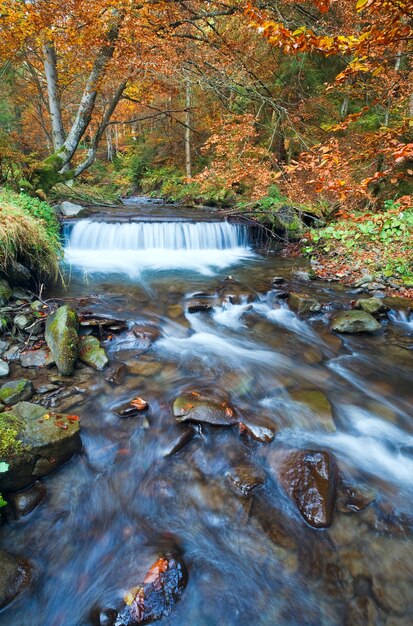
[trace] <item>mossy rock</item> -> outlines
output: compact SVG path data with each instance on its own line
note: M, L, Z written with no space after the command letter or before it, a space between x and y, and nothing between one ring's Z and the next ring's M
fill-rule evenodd
M274 215L274 225L276 230L283 232L291 239L299 238L302 234L303 226L302 222L295 208L289 205L283 205L279 207Z
M364 311L359 311L353 310L351 311L344 311L338 314L333 320L331 328L336 332L349 334L366 332L369 333L382 329L380 323L370 314Z
M26 488L42 477L50 473L67 461L77 452L81 451L80 427L78 417L52 413L42 406L26 402L22 402L15 405L11 411L0 414L0 433L2 441L6 435L9 440L9 445L2 453L1 459L9 464L9 468L7 472L0 474L0 491L16 491Z
M12 290L8 282L4 279L0 279L0 306L3 306L7 304L10 299L12 295Z
M74 366L79 354L79 339L78 334L79 322L77 314L74 310L67 305L60 307L60 308L48 317L46 324L45 338L52 355L61 374L68 376L72 375L74 370Z
M29 400L32 396L34 392L32 382L27 379L20 379L18 380L8 382L1 386L0 391L0 400L4 405L10 406L22 401Z
M288 302L290 309L296 312L300 315L303 314L303 315L308 314L319 312L322 308L320 303L316 299L304 294L295 293L291 292L288 297Z
M109 361L105 351L101 346L99 341L96 337L90 336L82 336L80 339L80 344L79 359L96 370L102 370L105 368Z
M374 316L384 312L389 308L383 303L383 300L378 298L373 297L369 298L361 299L357 300L355 307L356 309L360 309Z

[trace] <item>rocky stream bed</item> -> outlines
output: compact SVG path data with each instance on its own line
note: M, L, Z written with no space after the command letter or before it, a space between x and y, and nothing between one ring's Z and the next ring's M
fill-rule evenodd
M212 260L219 250L211 245L201 259L172 261L177 235L165 262L160 251L150 251L151 264L132 276L118 266L125 251L118 250L114 269L108 270L108 239L99 254L106 269L98 273L68 245L72 268L67 288L53 286L41 297L1 280L0 403L1 464L0 490L5 500L0 531L0 624L7 626L130 626L160 620L167 625L286 625L407 626L413 619L412 399L413 327L409 300L386 298L362 285L353 289L310 280L303 262L248 250L237 259Z

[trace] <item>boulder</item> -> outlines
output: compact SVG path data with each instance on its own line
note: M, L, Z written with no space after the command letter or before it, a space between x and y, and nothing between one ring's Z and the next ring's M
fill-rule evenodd
M78 416L50 413L44 407L27 402L20 402L14 406L11 411L0 414L0 439L2 447L2 457L9 465L9 469L0 475L0 491L15 491L26 488L42 477L48 474L67 461L77 452L81 450L80 428Z
M369 275L364 275L354 283L354 287L357 288L359 288L367 285L368 284L373 282L373 277Z
M384 304L382 299L371 297L373 298L358 299L355 305L355 309L360 309L374 316L384 312L389 308Z
M335 508L336 496L337 470L335 461L329 453L322 451L309 451L297 450L286 454L281 463L279 471L280 481L285 490L296 504L302 516L309 525L318 528L325 528L331 525Z
M98 339L92 336L82 336L80 339L79 359L83 362L97 370L102 370L105 368L109 361L105 351L102 347Z
M0 610L12 602L30 583L32 570L30 563L25 559L21 557L12 555L0 549Z
M0 378L8 376L9 374L10 369L8 363L0 359Z
M173 404L173 414L178 422L192 421L210 424L220 426L227 426L235 424L239 421L234 415L233 409L224 402L218 402L201 398L197 395L189 394L178 397Z
M381 329L380 323L370 314L364 311L351 310L353 311L343 311L334 317L331 327L333 331L341 333L349 333L374 332Z
M70 217L77 216L80 212L84 210L84 207L80 205L67 201L65 201L60 204L60 211L62 215L66 217Z
M59 370L62 375L73 375L74 367L79 351L78 325L79 326L77 313L66 305L59 308L52 314L48 318L46 324L45 338L54 359Z
M319 312L322 308L320 303L315 299L305 294L291 292L288 296L288 302L290 309L291 309L300 315L301 314L309 314Z
M12 290L8 282L4 279L0 279L0 306L5 306L8 302L10 299L12 295Z
M11 381L4 384L0 387L0 401L4 404L10 406L22 401L29 400L32 396L34 392L32 382L27 379L18 379L20 380Z

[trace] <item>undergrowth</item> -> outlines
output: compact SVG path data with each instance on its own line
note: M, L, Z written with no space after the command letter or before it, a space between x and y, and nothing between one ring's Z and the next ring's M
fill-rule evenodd
M24 194L20 194L4 189L0 189L0 269L7 274L14 263L21 263L29 269L35 277L57 277L59 270L59 259L61 251L59 237L59 225L53 209L47 203Z

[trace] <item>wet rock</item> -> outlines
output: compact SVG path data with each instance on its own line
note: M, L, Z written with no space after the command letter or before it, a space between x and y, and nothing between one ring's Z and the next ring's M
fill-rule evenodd
M173 404L173 414L178 422L192 421L210 424L220 426L227 426L235 424L238 420L234 415L234 410L224 402L219 403L211 400L204 399L197 395L189 394L178 397Z
M272 279L272 285L279 285L284 283L285 281L286 280L282 277L278 276Z
M99 340L92 336L81 336L79 344L79 359L83 362L97 370L101 371L105 368L109 361L105 351L101 346Z
M377 626L380 622L378 609L373 600L367 596L363 596L361 597L357 597L350 602L346 608L344 620L344 626Z
M6 305L12 296L12 290L8 282L4 279L0 279L0 305L1 307Z
M31 575L32 569L30 563L25 559L21 557L12 555L0 549L0 610L9 604L28 586L31 580Z
M341 480L338 490L337 499L337 510L343 513L352 513L360 511L365 508L375 500L376 494L371 490L353 485L350 484L343 480Z
M119 385L123 383L125 379L127 371L127 366L123 363L116 363L108 368L107 373L105 379L108 382L112 384Z
M20 356L20 360L22 367L28 368L29 367L45 367L54 363L53 358L48 350L42 349L34 350L21 352Z
M310 417L308 427L314 426L318 426L329 432L333 432L336 430L333 418L332 409L330 402L324 393L315 389L296 389L289 392L293 400L308 407L313 414L312 419Z
M8 341L6 341L0 340L0 355L6 352L10 345Z
M8 446L3 459L10 465L7 472L0 474L0 491L15 491L26 488L32 484L39 478L48 474L67 461L77 452L81 451L81 444L79 420L77 416L51 413L41 406L27 402L20 402L14 406L11 411L0 414L0 435L7 438ZM14 433L13 437L10 432Z
M160 335L160 329L154 326L148 325L135 325L132 329L133 334L139 342L138 347L140 349L148 349L154 341L158 339Z
M148 409L149 405L147 401L142 398L138 396L130 401L114 409L116 414L120 417L133 417L140 414Z
M19 287L14 287L13 289L12 296L14 299L29 302L32 298L31 294L27 291Z
M15 316L13 320L13 322L14 326L20 330L27 332L30 332L29 326L31 325L32 321L32 319L28 316L24 314L20 314L16 316Z
M281 300L287 300L289 297L290 293L286 291L279 291L276 295L277 298Z
M357 288L365 286L369 283L372 283L373 281L373 277L369 275L364 275L354 283L354 287Z
M83 206L67 201L63 201L60 205L59 209L61 214L66 217L73 217L78 215L84 208Z
M8 263L6 270L7 271L7 275L11 283L11 284L24 285L29 285L32 280L32 276L30 270L25 266L17 262L13 261Z
M38 482L32 487L24 491L12 494L8 494L7 499L8 504L12 512L13 517L17 520L27 516L44 500L47 494L47 489L42 483Z
M344 311L338 314L332 321L331 329L336 332L343 333L349 333L374 332L381 329L380 323L370 314L364 311L359 311L354 310L350 311Z
M192 301L188 303L187 307L188 313L192 314L194 313L205 312L209 312L213 310L213 306L210 303L201 301Z
M277 431L275 424L268 418L257 416L251 416L245 417L244 415L239 423L240 434L246 434L259 442L266 443L271 442L274 438Z
M45 338L60 373L64 375L73 375L74 367L79 351L78 327L79 325L77 313L67 305L61 307L54 313L48 317L46 324Z
M124 598L125 604L117 618L115 625L135 626L150 623L170 615L181 596L187 583L187 574L183 562L171 556L162 556L150 568L142 584L126 593Z
M167 443L163 449L163 453L165 457L173 456L173 455L178 453L181 450L193 439L196 434L196 430L190 425L179 426L170 437Z
M306 271L300 270L295 272L294 271L294 276L300 280L307 281L314 280L316 277L314 270Z
M336 493L337 471L335 462L332 456L326 452L318 451L307 451L297 450L287 454L281 463L279 475L280 481L286 491L296 504L301 514L308 524L316 528L325 528L331 525L336 501Z
M128 373L134 375L147 377L151 377L155 376L161 372L162 368L162 364L156 361L151 361L139 360L128 363Z
M48 393L57 391L59 388L59 386L55 384L51 383L52 384L43 384L36 387L35 388L36 393L40 394L41 395Z
M259 467L249 463L243 463L231 468L227 472L226 477L230 484L232 489L236 494L244 497L248 496L258 487L264 484L266 477L264 472Z
M377 298L370 298L360 299L356 301L355 308L360 309L374 316L384 312L389 308L384 304L382 299Z
M8 361L15 361L19 360L20 356L20 349L19 345L14 345L7 350L3 353L2 357Z
M2 378L8 376L9 374L10 369L8 363L0 359L0 378Z
M128 326L124 320L119 320L115 318L86 313L82 313L79 318L81 327L88 327L97 328L100 333L104 330L114 332L122 332L128 329Z
M0 387L0 401L4 404L10 406L22 401L29 400L32 396L34 392L32 382L27 379L18 379L20 380L11 381L6 383Z
M288 302L290 309L291 309L299 314L307 314L319 312L322 308L320 303L315 299L305 294L290 292L288 298Z
M367 290L370 292L378 291L382 291L385 290L386 286L382 283L378 282L373 282L367 285ZM365 285L364 288L366 287Z

